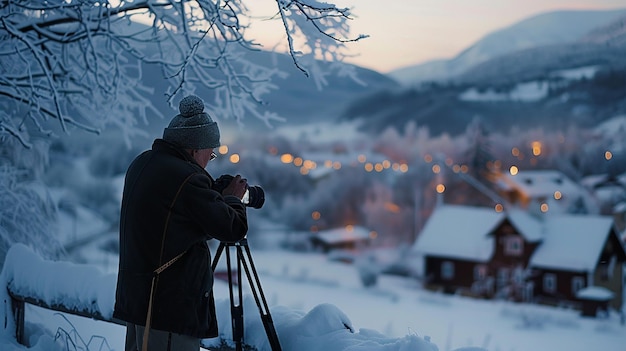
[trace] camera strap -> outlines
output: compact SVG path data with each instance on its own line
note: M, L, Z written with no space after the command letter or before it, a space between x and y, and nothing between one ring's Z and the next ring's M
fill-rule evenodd
M148 351L148 342L152 316L153 301L156 287L158 283L159 274L169 267L182 257L187 251L187 249L153 271L153 275L151 283L150 295L149 300L145 326L143 336L142 351ZM197 174L192 172L180 185L175 195L169 208L168 214L164 225L161 248L161 258L162 260L165 238L170 218L172 213L172 209L183 187L191 177Z
M188 251L186 250L181 253L155 270L154 273L151 284L150 296L149 300L148 309L146 320L146 324L144 330L143 338L142 351L147 351L148 347L148 343L149 333L151 323L152 307L155 287L158 280L158 275L174 263L184 255Z

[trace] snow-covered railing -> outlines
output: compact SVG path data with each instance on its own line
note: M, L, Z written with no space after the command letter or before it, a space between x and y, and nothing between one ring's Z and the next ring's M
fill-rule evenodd
M10 311L5 307L5 314L13 313L13 316L5 316L5 330L15 329L16 340L20 343L24 343L25 304L30 304L52 310L108 322L125 325L125 323L112 317L115 289L116 276L112 274L104 274L94 266L84 265L78 265L67 262L46 261L25 245L18 244L11 247L7 255L0 278L0 282L7 289L0 289L0 296L6 305L7 301L12 302Z

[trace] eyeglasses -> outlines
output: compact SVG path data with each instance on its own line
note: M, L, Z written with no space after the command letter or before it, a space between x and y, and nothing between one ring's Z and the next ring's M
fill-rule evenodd
M211 161L217 158L219 156L216 153L212 152L211 152L209 161Z

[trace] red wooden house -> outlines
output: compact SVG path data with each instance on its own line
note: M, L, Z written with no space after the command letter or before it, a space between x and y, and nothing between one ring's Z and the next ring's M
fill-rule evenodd
M594 286L603 287L615 293L610 305L617 309L621 308L624 285L623 264L626 260L626 253L619 241L611 217L560 214L537 217L520 210L514 210L499 213L490 208L448 205L442 205L435 209L413 247L413 251L424 258L424 283L427 288L438 289L451 293L460 293L487 298L505 298L517 301L529 301L571 305L575 307L582 307L576 293L581 289Z

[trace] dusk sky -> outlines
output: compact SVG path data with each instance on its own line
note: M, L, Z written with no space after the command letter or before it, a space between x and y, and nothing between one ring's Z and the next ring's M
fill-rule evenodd
M352 7L354 16L351 26L354 34L366 34L371 37L349 45L350 53L358 56L348 59L349 62L385 73L395 69L420 63L436 58L451 58L490 32L506 27L534 15L555 10L598 9L626 9L626 0L392 0L388 1L374 0L338 0L326 2L334 3L339 7ZM280 28L271 29L267 22L255 23L255 37L268 36L266 40L259 39L265 46L274 44L281 39L269 34L279 32ZM275 1L255 0L245 5L262 15L269 16L275 12Z

